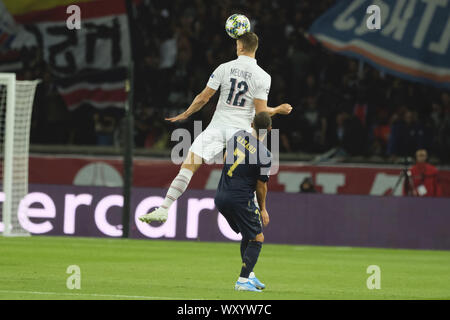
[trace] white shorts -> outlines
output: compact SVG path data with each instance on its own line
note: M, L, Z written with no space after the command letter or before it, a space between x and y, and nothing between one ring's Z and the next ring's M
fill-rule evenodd
M202 133L197 136L189 150L200 157L207 162L211 162L217 156L222 153L222 152L226 147L227 142L234 134L243 129L229 127L225 128L210 127L208 126ZM247 131L251 132L251 129L247 130Z

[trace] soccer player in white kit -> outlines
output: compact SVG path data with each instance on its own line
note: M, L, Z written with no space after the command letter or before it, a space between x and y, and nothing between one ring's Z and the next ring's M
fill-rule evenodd
M157 221L164 222L168 219L168 211L172 203L178 199L185 191L193 175L200 167L203 162L209 162L222 152L226 146L226 142L239 130L246 130L251 131L251 124L256 112L267 112L272 116L276 114L289 114L293 108L288 104L283 104L274 108L266 106L271 84L271 76L257 65L255 56L258 45L258 36L252 32L247 32L236 40L237 48L237 59L220 65L212 74L204 90L196 96L189 108L181 114L176 117L165 119L172 122L182 121L201 109L210 99L220 87L220 95L216 110L208 127L197 137L189 150L187 157L183 163L179 172L171 184L162 205L157 209L139 218L143 222Z

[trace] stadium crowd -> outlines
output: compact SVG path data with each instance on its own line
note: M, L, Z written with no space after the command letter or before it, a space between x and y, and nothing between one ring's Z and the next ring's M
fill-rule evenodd
M445 163L450 163L450 95L448 91L406 81L385 74L361 62L329 52L305 34L312 22L332 5L335 0L313 1L250 0L246 1L223 0L210 6L207 0L184 1L180 0L168 1L143 0L136 11L135 30L137 41L135 45L137 71L136 92L135 141L137 147L164 149L171 148L170 133L177 125L192 129L193 121L175 125L164 121L164 117L178 114L187 108L196 94L203 89L211 73L219 64L235 58L235 43L224 32L224 22L231 13L244 12L251 20L252 28L260 37L260 47L257 53L258 64L273 76L269 103L271 107L288 101L295 109L289 117L277 117L274 121L274 128L281 128L281 152L324 153L334 148L339 150L339 154L357 156L380 156L387 159L396 157L413 156L417 149L424 148ZM70 112L66 110L51 84L51 77L44 67L40 67L44 81L38 93L36 114L33 118L32 142L111 145L118 143L123 112L112 108L101 110L84 107ZM214 112L215 100L192 118L202 121L205 128ZM60 133L48 131L50 121Z

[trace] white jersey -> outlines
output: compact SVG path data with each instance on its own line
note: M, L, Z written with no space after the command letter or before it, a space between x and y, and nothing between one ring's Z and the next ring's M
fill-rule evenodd
M271 79L270 75L257 65L256 59L246 56L241 55L235 60L220 65L213 73L208 81L207 86L215 90L221 87L219 100L213 117L209 126L219 128L230 127L249 130L255 114L254 98L268 101L268 96L271 84Z

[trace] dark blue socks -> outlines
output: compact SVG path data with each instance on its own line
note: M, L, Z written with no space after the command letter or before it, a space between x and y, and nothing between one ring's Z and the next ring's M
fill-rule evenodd
M241 259L242 263L244 261L245 249L246 251L249 241L249 240L245 238L242 238L240 245Z
M257 241L248 241L248 243L247 247L243 256L243 265L241 271L240 277L243 278L248 278L254 267L257 261L262 247L262 243ZM241 243L241 255L242 253L242 241Z

